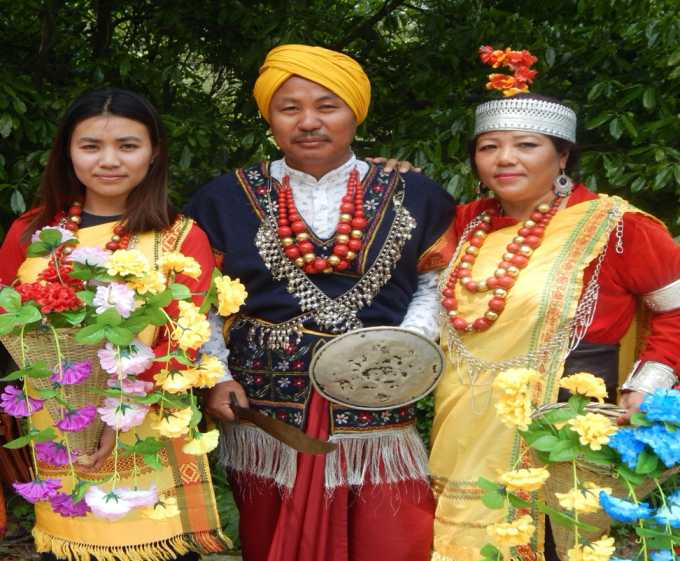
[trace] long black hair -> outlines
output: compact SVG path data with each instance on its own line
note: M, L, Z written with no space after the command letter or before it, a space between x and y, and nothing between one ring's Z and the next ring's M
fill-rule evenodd
M147 128L155 155L143 180L128 195L124 214L121 219L127 232L131 234L164 229L171 225L177 217L177 212L169 202L167 191L168 175L168 145L166 133L158 112L148 100L139 94L119 88L105 88L86 92L80 96L68 107L59 125L42 178L35 203L35 214L23 236L28 239L34 231L52 222L59 211L66 211L74 201L82 201L85 196L85 187L77 178L70 157L70 144L74 129L81 122L89 118L104 115L119 116L139 122Z

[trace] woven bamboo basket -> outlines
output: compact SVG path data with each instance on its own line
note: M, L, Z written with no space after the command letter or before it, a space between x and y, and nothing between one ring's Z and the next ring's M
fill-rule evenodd
M108 374L100 368L97 353L99 346L77 344L73 335L79 330L75 328L60 328L56 330L62 355L65 361L72 362L90 361L92 365L92 374L87 380L79 384L62 386L66 401L72 406L78 408L93 404L99 407L104 397L99 391L105 387ZM56 370L58 363L54 335L51 330L40 329L35 331L28 331L23 334L24 351L22 356L21 341L19 335L9 334L0 336L0 340L17 364L21 365L24 359L32 363L44 361L50 370ZM79 432L63 432L68 439L70 447L81 455L89 455L97 449L104 425L97 415L92 423ZM45 400L45 407L55 425L62 415L62 407L54 398ZM37 389L53 389L53 383L48 376L47 378L30 378L30 385Z
M612 489L612 495L622 498L628 497L628 488L624 482L614 475L613 469L609 466L589 462L579 457L576 462L577 476L581 482L592 482L601 487L608 487ZM550 475L544 486L544 499L549 506L557 510L561 509L555 493L565 493L573 488L573 467L571 462L559 462L546 465ZM604 510L595 513L578 515L580 521L598 528L597 532L587 532L579 530L580 536L589 540L595 540L604 535L609 533L611 520ZM574 546L574 534L571 528L553 522L551 526L558 556L564 561L568 560L567 551ZM586 406L587 412L598 413L608 417L614 425L617 419L625 410L613 405L592 403ZM656 484L652 481L645 481L639 486L635 487L636 496L640 498L645 496L653 490ZM543 405L533 414L533 418L538 418L549 411L566 406L565 402ZM660 479L664 480L679 470L675 468L665 472ZM535 457L535 464L541 464L540 460Z

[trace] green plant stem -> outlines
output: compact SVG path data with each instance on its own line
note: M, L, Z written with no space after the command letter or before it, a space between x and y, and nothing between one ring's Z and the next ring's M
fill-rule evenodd
M669 537L671 544L670 550L671 550L672 559L675 561L676 556L673 539L673 530L668 520L664 526L665 530ZM663 507L668 509L668 506L665 494L659 480L655 477L653 480L661 498Z
M23 388L24 397L29 414L27 417L28 431L30 435L33 431L32 414L28 392L28 378L23 377ZM21 360L22 363L21 368L26 368L26 361L24 337L25 325L22 325L20 332L20 338ZM35 447L33 440L31 439L29 443L34 470L35 478L39 478L39 472Z
M575 522L574 527L574 547L578 548L580 541L580 535L578 526L579 520L579 515L578 510L574 507L573 512ZM576 461L574 458L572 461L573 486L573 490L575 497L579 490L579 482L576 465Z
M643 561L649 561L649 554L647 544L647 540L645 536L640 536L641 544L641 549L643 556ZM634 488L628 480L624 478L622 478L626 485L628 489L629 496L637 506L639 502L635 492ZM638 527L642 529L645 528L644 522L641 518L638 521Z
M57 367L62 380L63 378L63 373L62 354L57 331L51 324L49 326L54 338L57 355ZM69 469L71 476L75 482L77 478L72 459L72 451L68 435L65 431L61 433L66 446ZM63 402L66 402L66 397L63 384L59 384L60 395ZM64 411L64 407L63 403L60 403L60 409L63 420Z

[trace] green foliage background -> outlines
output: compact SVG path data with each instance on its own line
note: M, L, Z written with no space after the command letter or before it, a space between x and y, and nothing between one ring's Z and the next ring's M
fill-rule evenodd
M626 196L644 209L662 216L676 233L680 227L677 201L680 195L680 4L675 0L485 0L365 0L361 1L289 0L253 1L221 0L0 0L0 222L4 227L32 200L58 119L68 102L86 88L111 84L143 92L160 108L172 138L172 195L179 204L209 178L229 168L276 153L250 94L259 64L271 47L284 42L303 42L345 50L363 63L373 84L373 106L355 147L360 155L382 154L411 159L458 197L470 197L473 183L465 153L475 105L490 96L483 88L488 70L477 59L477 48L483 43L529 49L540 58L535 90L567 101L580 115L579 138L583 147L582 178L593 188Z

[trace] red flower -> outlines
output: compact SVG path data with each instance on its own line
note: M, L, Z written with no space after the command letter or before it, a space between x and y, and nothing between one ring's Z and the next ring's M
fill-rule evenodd
M516 87L516 82L514 77L503 74L494 73L489 75L489 81L486 85L487 89L494 89L502 91L508 89Z
M529 69L538 59L527 50L517 51L507 48L503 51L495 50L489 45L480 48L480 58L486 64L490 65L494 68L501 66L505 66L513 71L513 76L493 73L489 75L489 81L486 85L487 89L494 89L502 91L504 95L509 96L520 92L524 92L528 91L528 86L536 75L537 71Z
M82 306L82 302L77 296L73 287L64 285L57 282L51 282L43 283L39 282L19 284L16 288L22 298L22 303L31 300L37 303L42 313L46 314L54 312L60 312L77 310Z

